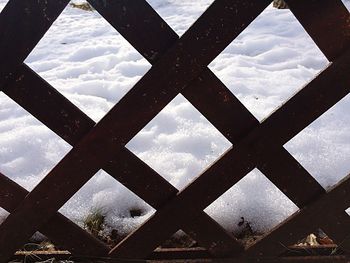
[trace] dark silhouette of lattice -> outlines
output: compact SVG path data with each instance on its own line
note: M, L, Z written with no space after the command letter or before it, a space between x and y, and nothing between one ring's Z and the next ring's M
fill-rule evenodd
M348 176L334 188L326 192L313 178L283 147L285 143L350 92L350 15L340 0L292 0L286 1L290 9L324 54L332 63L261 124L253 116L206 66L232 41L270 4L271 0L248 1L244 0L216 0L184 35L180 38L144 0L88 0L90 4L144 56L153 66L130 91L112 109L99 123L95 123L24 64L24 60L67 5L69 0L10 0L0 15L0 89L53 131L74 147L30 193L0 173L0 206L11 213L0 227L0 262L6 262L14 253L37 229L74 254L93 256L105 256L123 259L147 259L162 242L181 228L201 245L210 257L261 257L278 256L286 249L285 245L292 244L318 226L346 249L350 244L345 238L349 233L350 219L344 210L350 206L349 201L350 180ZM186 188L179 192L160 176L125 148L125 144L131 139L180 92L224 135L233 143L234 147ZM157 210L150 219L111 250L56 211L67 201L101 168L142 198ZM302 210L289 219L246 248L235 238L225 232L216 222L202 211L255 167L259 169ZM196 250L194 255L186 251L188 257L201 257ZM64 108L65 115L60 114Z

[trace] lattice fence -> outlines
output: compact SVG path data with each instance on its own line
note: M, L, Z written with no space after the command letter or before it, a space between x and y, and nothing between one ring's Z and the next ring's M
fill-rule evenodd
M183 229L206 250L179 251L168 254L173 259L182 253L182 257L199 258L205 255L210 258L253 258L276 257L286 250L285 244L292 244L317 228L321 228L346 251L350 251L350 218L345 211L350 205L350 178L346 178L334 188L326 192L300 164L283 148L284 144L350 92L350 14L340 0L288 0L288 5L293 13L331 63L315 78L269 117L261 123L254 117L206 66L232 41L270 4L272 0L216 0L184 35L180 38L144 0L89 0L90 4L153 65L135 86L112 109L99 123L95 123L23 63L25 59L68 4L69 0L10 0L0 16L0 89L53 131L74 147L30 193L0 173L0 206L11 213L0 227L0 262L5 262L38 230L72 253L78 255L112 257L122 259L146 259L155 255L154 250L179 229ZM130 140L180 92L235 146L186 188L179 192L165 180L126 149L125 144ZM72 222L57 212L100 168L104 170L157 210L150 219L111 250ZM228 234L210 217L203 210L248 173L256 167L260 170L299 207L300 211L249 246L244 246L234 237Z

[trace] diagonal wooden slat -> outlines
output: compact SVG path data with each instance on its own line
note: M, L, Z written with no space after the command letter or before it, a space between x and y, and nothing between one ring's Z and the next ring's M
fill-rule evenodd
M315 186L315 193L321 193L323 191L322 186L321 188L319 184L314 184ZM300 169L294 169L295 171L299 171L299 174L305 174L306 171L301 169L301 168L297 166L293 166L291 167L298 168ZM290 166L294 164L289 161L288 161L288 163L286 163ZM309 190L311 191L307 193L313 193L314 195L314 191ZM312 180L309 176L310 179L308 179L308 181L307 181L305 182L309 182L309 181L311 179ZM280 187L282 189L286 189L281 187ZM283 182L286 183L286 181ZM293 160L292 158L291 160ZM294 181L296 181L295 179ZM297 189L296 187L295 189ZM294 196L296 196L295 194ZM302 197L301 199L303 199ZM285 151L284 152L285 154ZM301 171L303 172L300 172ZM300 187L299 188L300 190Z
M126 0L110 1L88 0L88 1L101 15L107 21L145 58L152 64L158 61L161 56L177 41L179 37L157 13L153 9L145 0L136 0L130 1Z
M57 245L68 250L72 253L81 254L92 254L96 256L104 256L108 254L109 249L106 245L89 234L64 216L56 212L56 215L51 218L45 226L40 228L39 231L46 236ZM29 193L25 189L13 182L4 175L0 173L0 206L2 207L11 213L25 197Z
M324 223L329 222L329 217L340 208L346 209L346 207L350 205L350 199L347 191L350 189L350 175L345 178L333 188L318 199L312 202L305 208L300 211L272 231L259 242L258 242L246 250L245 256L260 255L258 256L271 255L277 255L283 251L288 244L293 244L299 239L304 237L312 231L319 225L324 225ZM338 208L333 205L336 200L340 202Z
M289 233L291 239L284 242L281 241L283 241L285 237L286 232L282 231L273 231L272 234L274 240L279 240L281 243L279 247L280 248L279 250L273 249L267 251L266 249L265 254L271 253L272 254L278 254L278 251L281 252L281 244L285 245L286 244L294 242L299 238L308 233L304 231L306 227L305 224L303 228L302 226L308 220L303 220L300 222L300 227L302 227L300 230L296 230L299 228L296 226L299 222L295 222L295 229L293 233L293 235L291 235L292 232ZM343 91L337 90L337 92L341 93L337 95L342 95L338 98L330 98L333 96L326 94L322 93L321 89L327 85L332 88L334 84L330 81L326 81L322 84L323 79L323 75L322 73L320 77L315 79L319 86L321 92L317 95L324 97L323 99L326 98L327 102L340 100L344 94L346 95ZM320 225L321 229L322 227L327 228L329 234L330 235L332 236L332 231L336 231L335 230L334 228L328 228L326 227L333 223L332 222L331 220L333 220L333 222L336 222L335 218L339 218L343 218L342 217L340 213L337 217L337 215L333 216L333 218L328 220L329 221L325 220L322 224L321 222ZM336 70L339 72L335 73L341 76L342 74L346 75L345 63L344 62L344 66ZM346 80L342 79L339 84L335 84L340 88L342 86L344 87L349 84L349 80ZM271 239L265 239L259 244L264 244L262 245L258 245L262 247L269 246L270 246ZM349 51L347 51L340 60L344 59L349 56ZM336 237L340 238L339 237L339 230L334 233ZM345 228L348 224L344 219L344 226ZM309 219L311 223L314 222L311 218L307 218ZM344 231L343 234L347 235L348 231ZM316 114L318 115L314 117L314 118L318 117L319 113ZM315 223L311 224L315 227ZM312 230L311 225L309 231ZM334 77L335 80L337 80L337 77ZM327 218L327 215L322 217ZM253 246L253 250L255 251L256 250ZM344 69L343 73L340 71ZM316 109L318 107L315 107L315 111ZM336 203L336 200L333 201ZM317 85L314 86L317 87ZM319 100L319 98L316 99ZM339 202L341 202L340 199ZM325 106L324 104L323 107ZM343 212L345 211L340 211Z
M244 134L259 124L252 114L248 111L245 108L210 70L204 70L200 77L191 83L190 87L183 90L184 96L222 133L233 143L238 140ZM114 6L107 8L100 2L90 1L95 8L135 47L143 54L153 54L152 58L148 59L151 63L159 57L163 53L165 46L157 46L157 43L175 42L177 36L171 28L166 26L165 22L155 15L153 9L147 5L138 6L128 6L126 10L136 18L130 22L127 15L123 16L115 16L113 10L118 9ZM298 172L298 176L293 177L295 185L301 183L308 186L310 190L308 193L316 195L323 192L323 188L304 170L298 169L293 169ZM143 27L145 32L150 32L145 36L137 37L134 30L139 24L137 18L147 22ZM279 184L279 177L273 182L281 189L289 189L287 180L283 180L282 185ZM153 31L147 30L147 27L153 27L153 23L162 25L160 30ZM291 161L288 161L285 153L284 157L290 166L294 167L293 162L294 158L290 156ZM290 190L289 191L292 196L287 195L293 200L299 197ZM301 197L302 203L305 204L308 199ZM120 5L120 1L113 4ZM293 187L293 189L300 189L300 187ZM158 41L159 37L163 41ZM217 107L212 107L213 103ZM228 112L232 114L225 114Z
M15 76L19 80L7 87L2 91L62 138L67 142L73 146L95 126L95 122L91 119L68 100L53 88L44 80L29 68L25 65L21 65ZM157 207L165 200L176 194L177 190L169 183L160 176L154 176L155 172L138 159L124 147L123 147L121 157L113 160L107 163L104 168L107 172L121 182L127 187L146 200L152 206Z
M292 12L302 25L330 62L333 61L350 47L350 15L343 3L339 0L324 0L320 1L316 0L305 1L295 0L286 0Z
M184 91L185 97L187 93L188 99L193 100L195 106L200 107L202 112L209 113L210 119L217 127L227 126L228 121L228 117L233 120L238 120L235 122L244 124L247 118L248 128L250 123L259 123L250 113L243 114L244 108L232 94L224 88L223 84L210 72L204 72L200 78L191 85L191 89L185 89ZM21 90L19 90L18 85L7 89L4 91L13 97L17 97L17 102L25 108L32 107L37 107L34 112L40 112L44 108L48 108L57 99L56 92L49 90L45 93L43 93L44 90L40 88L40 82L34 76L29 74L30 69L23 65L24 69L19 70L16 79L29 78L32 88L28 89L22 83ZM81 122L78 117L70 118L71 122L61 125L62 121L58 120L59 117L66 118L72 114L71 106L59 103L61 107L60 111L55 110L42 112L39 119L57 133L65 134L65 131L60 131L60 129L69 129L70 131L75 133L76 141L79 138L95 124L85 116ZM236 136L235 132L241 132L243 135L246 129L234 126L229 130L224 132L231 141ZM218 110L214 111L208 106L214 97L218 98L216 105L223 105L219 103L223 100L226 100L225 107L219 112ZM29 95L33 92L33 88L40 90L35 97L41 103L33 103ZM202 89L207 90L212 87L210 85L217 87L209 94L204 94ZM135 15L148 14L149 10L142 10L139 4L137 10L141 10L143 12ZM226 110L236 115L231 117L230 115L222 114ZM138 49L144 53L149 52L141 47ZM165 30L163 35L173 32L170 28L165 34ZM144 20L150 21L150 15L144 18ZM27 99L27 103L23 106L23 102ZM218 129L223 133L224 128ZM24 81L16 81L16 85L20 82ZM136 11L128 8L131 12ZM171 33L169 39L173 38ZM133 167L127 164L124 166ZM126 34L127 38L131 34ZM208 103L203 103L203 101L208 101ZM50 125L46 124L50 121ZM68 136L66 140L70 140ZM207 117L208 114L203 114ZM216 116L224 116L222 117L215 117ZM149 184L152 185L159 185L157 184ZM281 188L286 190L286 187ZM159 41L155 41L154 42L159 43ZM136 183L135 185L142 185ZM157 20L152 23L158 22ZM164 25L162 28L166 28ZM156 59L158 56L154 56Z
M325 192L324 188L293 158L288 151L282 147L275 152L274 156L269 155L257 164L257 168L267 176L279 189L299 207L302 207L306 205L311 201L318 197Z
M229 91L225 89L223 85L216 81L214 77L210 78L208 73L203 79L203 83L208 83L208 88L200 82L196 84L197 80L191 84L191 89L185 89L183 93L209 121L233 143L239 141L241 135L258 126L258 122L250 112L245 109ZM258 168L282 191L297 205L302 206L312 199L324 192L323 188L282 146L278 153L271 158L268 156L263 156L262 160L258 164ZM217 100L216 107L208 107L215 98ZM301 190L300 185L303 185L309 189L307 192ZM227 99L226 103L219 103L223 96ZM256 123L256 125L244 125L247 124ZM232 111L232 115L226 113Z
M155 11L151 8L147 2L140 0L135 1L131 3L128 0L111 2L106 6L101 1L89 0L95 9L127 40L153 65L176 41L179 37ZM225 86L209 69L205 69L199 77L191 83L190 87L185 88L182 92L184 96L196 106L199 105L205 113L204 114L209 120L216 120L216 127L232 142L234 138L238 139L243 134L260 123L250 114L244 112L245 108L232 94ZM233 115L224 115L217 118L215 110L209 105L214 104L220 106L222 112L226 110ZM240 128L232 127L228 128L227 125L232 119L239 120ZM138 34L140 26L143 32L147 32L147 34ZM126 6L126 13L123 12L121 6ZM140 20L146 22L142 24L139 23ZM129 16L133 17L130 20Z
M344 65L342 69L338 69L337 72L338 70L337 74L341 76L342 75L342 70L344 70L343 72L346 72L345 66L346 64L345 62ZM322 81L320 79L316 79L317 81L315 82L319 82L319 86L323 87L327 85L321 85ZM346 83L338 84L341 85L344 87L347 85L349 85L349 80L347 80ZM335 84L330 81L328 81L328 86L331 87ZM323 92L320 92L319 96L326 97L328 96L321 93ZM333 101L336 101L342 97L338 97L340 98L332 98ZM349 52L345 55L349 56ZM335 81L337 78L338 77L334 77ZM273 249L270 251L274 253ZM267 244L270 241L266 241ZM342 81L343 80L345 82L343 77ZM317 85L314 86L317 87ZM310 101L312 101L311 98ZM281 236L283 236L282 234Z
M258 120L242 105L216 76L209 69L205 69L199 78L193 81L190 86L182 91L183 95L222 133L234 144L241 136L259 124ZM123 15L121 14L116 16L114 10L122 10L119 5L126 3L116 2L107 8L100 1L89 1L97 10L110 23L142 54L153 54L148 60L152 63L158 59L165 51L166 47L164 43L169 43L169 47L177 38L176 33L159 17L149 5L141 1L137 5L127 6L127 14ZM295 160L291 155L288 160L286 151L280 150L285 153L277 158L276 163L282 163L295 169L290 174L297 172L293 177L295 185L301 184L307 185L310 190L308 194L318 196L316 195L323 192L323 188L308 174L306 170L295 166ZM281 189L289 189L289 196L292 200L301 199L299 204L305 204L308 198L299 197L292 191L299 191L300 187L287 186L289 177L282 181L278 175L274 173L272 176L276 185ZM134 33L134 29L140 26L139 20L148 22L142 25L144 32L149 32L145 35L139 36ZM130 20L126 18L130 15L136 19ZM217 107L212 107L213 103ZM159 30L151 30L155 28ZM232 114L225 114L228 112Z
M350 17L349 13L341 1L313 1L303 2L295 0L288 0L288 4L292 12L310 35L327 58L331 61L341 55L350 45L350 26L349 22ZM344 235L347 236L348 231L343 231L338 229L347 229L348 221L347 221L343 212L336 217L338 221L336 221L333 217L327 226L334 226L330 228L324 225L323 228L327 228L327 233L332 236L336 241L343 240L344 242L344 247L348 247L347 241L344 241ZM268 169L276 170L279 163L283 170L283 162L276 160L274 163L268 163ZM297 183L293 189L303 189L300 185L306 185ZM288 174L293 170L287 166L284 168ZM304 191L304 195L310 193L308 186L306 191ZM302 192L296 194L297 198L303 196ZM336 222L338 222L337 227L334 227ZM290 183L296 182L291 179ZM323 17L321 21L317 18ZM343 223L343 228L339 227ZM264 243L268 244L268 239ZM277 254L275 250L273 254ZM277 156L281 156L279 153Z
M33 0L10 0L0 14L0 61L4 62L0 64L0 91L3 85L10 79L11 79L17 68L24 60L34 48L39 41L55 20L58 17L69 2L69 0L47 0L43 1Z
M350 46L350 28L349 23L350 15L341 1L309 1L306 3L302 3L298 1L289 0L288 3L290 6L291 10L307 31L328 59L333 60ZM348 247L347 242L344 236L347 236L349 232L339 229L347 229L348 222L344 213L335 216L338 221L334 220L334 218L330 219L331 221L325 226L322 227L327 229L327 233L339 243L344 242L344 246ZM315 20L316 17L323 17L322 21ZM334 222L338 222L337 227L333 227L337 224ZM343 223L343 227L339 226Z
M203 211L198 214L196 219L182 226L182 228L190 237L199 242L199 245L207 249L210 254L215 257L219 258L231 256L243 251L243 246L233 237L227 234L226 230L208 215Z
M288 136L290 136L290 134L294 132L294 133L298 131L290 127L289 128L289 134L287 137L286 134L282 134L281 138L277 138L279 139L278 143L276 143L276 147L269 148L265 146L269 143L274 143L275 140L272 140L268 141L265 133L260 130L267 130L270 128L264 128L267 126L263 126L267 123L269 123L269 119L260 126L260 127L254 129L251 133L247 134L246 138L245 139L243 134L243 137L242 142L238 143L238 147L234 150L240 152L243 156L243 163L248 161L248 167L244 167L249 170L254 163L266 168L266 163L271 165L271 155L277 153L278 149L281 150L281 148L277 148L283 146L279 143L284 140L288 139ZM315 111L313 112L306 118L297 125L302 126L305 124L305 119L306 119L313 115L317 117L318 114L331 105L330 103L334 103L334 100L341 98L344 94L348 94L343 92L345 91L344 87L340 87L342 88L338 91L340 92L334 96L330 96L330 98L325 99L321 97L320 99L321 103L325 103L325 105L320 105L316 98L316 100L315 106L316 105L317 105ZM297 166L295 161L294 163L293 160L290 156L286 151L282 152L284 155L284 160L282 157L282 160L286 162L287 165L291 167L291 169L297 170ZM170 203L174 204L173 208L174 207L178 206L182 199L183 205L184 203L185 205L186 196L184 193L181 193L173 200ZM277 175L276 170L281 169L277 166L272 166L272 170L270 166L266 171L270 172L272 177ZM157 212L158 219L157 220L159 221L160 214L162 213L172 205L166 205L165 208L160 211ZM272 117L274 117L279 114L274 114L270 119L272 119L272 126L273 126L275 121L278 125L278 121L279 119L277 116L277 120ZM321 91L321 96L329 95L328 90L327 90L322 89L323 93ZM309 175L304 171L300 172L298 172L304 176L303 180L305 180ZM177 64L177 60L175 64L172 65L176 66L174 68L176 72L177 68L178 64L181 70L182 69L181 64L181 63ZM243 170L236 169L231 169L232 172L238 172L239 175ZM338 69L336 66L335 68L339 70L340 67L344 70L342 63L338 63ZM257 151L253 154L251 153L249 148L252 148ZM343 15L341 19L341 24L345 22L346 22ZM219 166L219 168L217 168L218 173L220 173L223 168ZM197 217L193 215L191 215L191 212L187 219L193 217L193 219ZM181 86L178 82L174 82L176 83L173 83L175 87L177 86ZM331 70L330 69L331 73L330 75L336 75L338 74ZM197 214L202 212L198 211L193 211L192 213L196 215ZM232 153L232 151L224 157L227 160L231 159L226 157ZM319 41L318 45L322 47L322 41ZM329 219L328 221L324 221L325 226L329 223ZM276 179L277 183L281 183L280 179ZM167 230L168 232L170 228L174 227L175 226L171 226L170 227L169 226ZM305 101L299 97L298 96L298 100ZM107 137L112 134L107 132ZM249 142L249 138L252 138L252 142ZM90 166L90 167L87 168L90 168L92 171L94 168ZM183 210L181 214L179 211L179 215L184 214ZM317 81L314 82L314 87L317 83ZM309 1L314 3L310 3L312 4L316 3L314 2L316 1ZM345 31L349 27L344 27ZM218 190L213 190L211 194ZM181 199L181 195L185 197L185 198ZM156 65L159 67L159 64L162 65L162 63L160 63ZM212 198L212 196L206 197L207 198ZM344 80L348 82L348 78ZM288 108L287 106L287 113L286 115L288 114ZM261 157L266 156L266 159L263 158ZM262 139L261 137L261 133L263 134ZM159 60L161 61L165 58L163 58ZM258 139L254 140L254 138L255 137ZM328 7L332 7L329 4ZM183 76L187 76L185 73ZM343 86L343 83L339 84ZM316 91L312 93L316 94ZM275 129L276 132L279 129ZM94 130L92 133L94 134L95 137ZM123 143L123 141L121 138L121 142ZM248 143L245 146L244 143ZM252 160L246 160L250 158ZM72 171L76 171L73 168ZM282 186L278 186L283 188L283 184ZM316 186L316 191L318 186L314 185ZM201 189L204 194L203 190L205 189ZM332 23L334 24L332 25L336 24L338 23ZM328 31L330 27L328 26ZM234 151L233 153L233 158L234 156ZM257 156L252 156L255 154ZM74 155L72 159L74 160ZM303 197L306 198L310 198L308 197ZM336 10L340 10L339 8ZM179 42L181 43L181 39ZM346 41L344 42L342 43L346 43ZM344 44L343 46L343 50L344 48ZM192 74L193 76L196 74ZM310 98L310 94L308 94L309 96ZM281 122L279 123L283 123L283 121ZM187 191L188 193L191 191ZM180 202L178 201L176 200L180 200ZM126 243L128 242L124 242L124 244ZM198 69L195 68L197 71ZM142 252L138 253L141 254ZM303 19L306 20L306 18ZM334 51L335 50L331 51L334 52ZM154 70L154 71L158 72L155 70ZM181 76L181 74L178 75ZM267 127L269 127L268 124ZM95 148L98 149L98 147ZM215 167L215 166L216 165L212 166ZM227 182L224 183L227 184ZM147 224L148 223L144 224L147 225ZM154 55L150 56L151 57ZM334 70L334 66L333 69Z
M17 73L20 77L9 89L5 89L4 92L41 121L52 130L62 137L69 143L73 145L77 143L79 138L84 136L95 124L92 120L66 99L35 73L30 70L27 66L23 65ZM157 209L165 202L176 194L179 191L125 148L122 151L123 153L120 158L110 161L104 168L107 172L147 202ZM219 253L226 254L230 251L236 251L240 247L216 222L203 212L200 217L201 219L191 226L184 229L187 233L193 233L200 244L206 247L215 254Z
M8 258L16 248L39 226L45 223L59 207L93 175L103 163L107 157L118 152L118 145L126 143L125 137L130 138L144 125L145 120L149 120L153 116L173 98L188 82L199 74L203 68L207 64L250 22L266 7L267 2L252 3L248 4L238 1L234 3L221 1L213 4L181 39L177 43L134 87L90 133L81 140L78 144L25 199L19 207L7 219L0 227L0 245L4 247L4 251L0 255L1 260ZM17 224L19 219L27 215L28 225L24 227L15 235L10 234ZM128 116L124 116L124 108L132 102L139 106L138 110L129 108ZM242 14L234 15L231 10L238 7L240 3ZM44 210L39 219L35 213L39 210ZM194 41L198 44L194 51L190 44ZM47 188L50 184L56 186L48 193ZM239 26L224 27L235 23L240 21ZM158 79L157 83L152 85L153 89L149 88L154 79ZM212 15L221 13L220 19ZM213 31L207 32L208 24ZM186 53L183 47L190 49ZM132 116L142 117L137 120ZM206 47L205 53L201 47ZM95 152L102 153L95 156ZM185 68L191 68L190 72ZM165 86L167 90L162 92ZM75 174L74 178L69 176ZM171 71L164 69L174 69ZM115 134L119 134L118 139ZM103 153L99 149L104 149ZM143 113L139 116L138 112Z
M110 174L120 174L125 175L125 171L128 171L128 175L132 172L129 170L135 170L142 171L143 176L141 177L139 176L133 179L126 179L122 176L116 176L122 182L127 182L123 183L132 190L137 193L142 193L141 198L142 196L146 201L150 201L150 204L154 206L154 202L156 202L152 199L157 198L157 200L166 200L171 196L176 193L174 188L170 190L170 185L165 183L161 183L153 178L155 177L144 176L145 172L145 165L139 164L136 160L130 161L123 161L119 159L112 167L109 162L107 170ZM27 106L24 108L32 107L30 108L37 107L36 114L40 115L42 121L46 120L45 124L52 128L54 125L55 130L64 128L75 132L75 134L78 139L81 133L80 130L84 133L90 125L92 126L91 120L87 120L83 118L85 120L80 120L76 118L70 118L71 122L67 124L67 120L65 125L61 125L61 121L56 118L59 116L47 116L46 111L44 113L42 110L45 106L49 106L53 103L57 96L52 96L58 92L46 89L48 94L37 93L36 97L41 96L42 100L38 98L38 102L45 101L47 105L42 105L42 103L35 104L29 99L28 95L33 92L33 89L26 89L27 85L23 85L23 81L20 81L22 85L21 94L17 93L19 92L18 84L16 88L12 86L7 91L8 95L16 96L18 99L20 96L20 101L16 100L23 106ZM218 240L221 240L221 243L226 242L227 244L220 250L227 250L228 246L232 250L233 246L228 244L230 240L229 236L224 236L225 231L221 228L219 228L215 222L209 217L204 213L203 213L202 217L205 222L213 221L212 224L212 228L216 229L217 237L212 233L208 236L207 240L212 239L216 240L216 244L219 244ZM21 79L28 75L29 80L28 81L32 84L29 86L34 86L39 87L38 78L33 76L32 74L30 78L28 72L23 72L24 76L22 76L22 70L17 74L19 79ZM63 99L62 98L60 103L62 108L59 112L63 114L58 115L64 118L71 115L72 111L69 107L63 107ZM44 99L46 95L51 95L52 100L46 100ZM209 231L202 231L202 234L198 234L195 236L200 237L204 234ZM200 243L209 243L209 241L203 240L199 240ZM58 131L58 132L65 136L66 131ZM147 184L148 191L146 193L144 185ZM52 114L50 115L54 115L56 111L51 109ZM137 10L143 10L140 7L140 3ZM26 105L23 105L23 102L27 99ZM159 202L157 201L156 208L159 207ZM209 247L213 247L213 242L211 242ZM147 193L148 198L143 197ZM153 193L155 197L149 196ZM130 180L131 181L136 183L131 184ZM126 10L130 10L129 6ZM25 71L29 71L29 69L25 69ZM49 121L51 125L47 125ZM77 129L73 128L77 125ZM164 191L156 191L160 189ZM218 250L217 246L214 250ZM119 169L116 168L119 164ZM78 115L75 112L74 115ZM124 159L128 159L132 157L130 157ZM207 226L207 223L203 225ZM131 24L128 20L129 25ZM136 17L139 19L141 17ZM137 163L139 165L134 165ZM198 228L198 225L195 226ZM145 12L141 12L142 14ZM74 124L76 125L69 125Z
M138 14L136 15L136 13L134 17L139 18L139 17L138 15L140 15L144 13L143 11L144 11L145 10L140 9L138 5L138 10L142 11L143 12L141 12ZM109 7L108 9L104 9L107 10L111 10ZM149 20L145 18L144 20L150 21ZM134 10L131 11L131 13L133 13L132 11L136 11ZM120 3L116 3L119 5L120 5ZM159 42L157 43L163 43L161 42L157 41ZM130 10L130 8L126 9L129 10ZM130 24L128 20L129 26ZM235 112L237 111L233 111L231 112ZM146 54L145 52L142 53ZM227 115L222 115L225 116ZM126 28L125 26L124 28ZM143 51L142 49L141 51ZM153 57L155 57L154 55ZM171 40L171 37L170 38Z
M223 84L218 81L216 81L214 77L210 78L210 72L200 81L194 81L191 85L191 89L185 89L183 93L209 121L233 143L239 141L241 134L245 134L250 130L258 126L258 122L250 112L245 109L229 91L225 89ZM282 146L278 153L271 158L263 156L264 158L259 162L258 167L262 172L298 206L302 206L312 199L324 192L323 188ZM300 184L308 188L308 192L304 191L300 188ZM208 107L214 99L216 107ZM226 103L220 103L223 97L227 99ZM245 125L245 123L254 123L257 125ZM226 113L232 111L232 115Z
M348 51L332 64L267 119L257 128L250 132L240 143L236 144L234 150L230 151L193 182L153 216L142 226L114 249L111 253L121 257L131 257L129 253L141 239L145 244L143 252L139 250L137 256L141 258L155 247L162 240L168 235L167 231L176 229L179 225L184 224L185 219L190 220L196 213L204 208L255 167L257 156L266 155L273 155L277 149L332 106L348 93L350 89L350 75L344 74L350 67L350 51ZM337 94L334 91L333 87L335 80L338 84ZM167 228L165 229L159 226L163 222L167 222ZM192 202L191 208L186 207L187 202ZM150 234L156 229L157 233ZM187 216L180 218L181 214ZM175 221L174 215L178 215ZM217 180L218 176L222 180Z
M182 93L211 123L233 143L241 138L241 136L259 124L252 114L243 106L211 71L207 69L203 71L200 77L192 82L189 88L184 89ZM114 6L107 8L99 1L89 1L97 10L103 16L142 54L153 54L149 60L151 63L164 53L166 47L164 43L169 43L169 47L177 38L176 33L159 17L155 14L153 9L146 4L139 3L136 8L133 6L127 8L128 14L116 16L114 10L123 10L118 8L121 2L114 2ZM294 170L288 174L296 173L293 177L296 186L291 189L292 186L288 186L288 181L290 177L284 179L281 183L278 174L274 173L271 177L275 178L274 183L281 189L289 189L289 193L293 196L287 196L296 201L297 198L301 199L300 204L305 204L308 198L298 197L293 191L299 191L298 184L308 185L309 190L308 194L316 196L324 191L322 187L308 174L306 170L296 165L295 160L291 155L288 160L287 153L282 148L281 151L285 154L277 155L276 163L290 166ZM137 18L148 23L142 25L147 35L139 37L132 33L139 25ZM135 19L131 21L125 18L132 14ZM151 30L154 28L159 28L159 30ZM270 172L266 168L265 173ZM213 103L217 107L212 107ZM232 114L225 114L228 112Z
M325 221L320 224L320 228L343 250L348 254L350 251L350 218L348 214L344 211L345 209L342 210L331 213L330 214L327 210L327 214L325 216L328 220Z
M72 145L78 142L80 138L88 132L96 123L83 113L74 105L27 66L22 64L14 75L15 81L3 87L2 91L22 107L70 144Z
M187 88L182 92L188 100L218 128L232 143L239 138L240 134L243 134L259 123L215 76L210 70L205 70L198 79L192 82L190 88ZM177 38L176 33L155 15L151 15L155 12L147 5L142 5L142 9L138 3L137 8L128 6L127 10L128 14L116 16L113 10L123 10L119 8L120 2L115 2L113 7L106 8L100 1L89 1L99 12L104 17L141 53L146 55L151 54L153 55L148 59L151 63L159 57L163 52L165 45L161 46L157 43L173 43ZM323 192L323 188L304 170L299 169L297 175L293 177L295 183L307 183L310 189L309 194L316 195ZM143 32L149 32L144 36L140 36L133 34L135 28L139 26L138 20L147 21L146 25L141 26L146 27ZM295 201L297 197L291 189L288 193L294 195L290 198ZM284 180L281 189L286 189L288 180ZM301 203L305 204L308 199L301 197ZM131 21L127 19L128 15L132 15L135 19ZM154 28L158 28L157 25L161 25L159 30L151 30ZM239 125L227 125L230 123L234 124L239 123ZM213 102L218 107L212 107ZM226 112L232 113L229 116ZM284 163L286 162L286 158L284 158ZM295 188L300 190L300 187Z
M336 52L340 53L346 46L350 35L349 32L349 27L346 27L348 21L348 13L343 5L340 1L328 1L328 3L324 2L320 5L318 1L310 1L306 4L306 8L311 12L305 12L305 3L299 2L299 15L298 10L293 12L297 13L298 17L307 16L311 13L327 19L323 19L322 21L326 21L324 27L319 25L318 19L307 19L302 19L304 25L310 34L318 39L317 43L318 43L321 49L330 60L336 58ZM286 158L287 152L282 148L280 151L281 154L276 154L276 158L275 162L268 162L264 161L262 168L269 178L281 189L288 190L287 196L289 196L296 204L301 205L306 203L306 200L310 200L325 191L295 160L290 156ZM333 33L338 34L337 37L330 37L326 34L321 34L317 31L321 29L324 33L324 30ZM281 182L280 176L286 167L290 168L283 174L292 175L294 176L285 176ZM324 8L326 4L328 6L333 5L331 9L332 10L336 9L338 11L329 12L331 8ZM300 185L308 186L308 191L303 191ZM294 187L288 184L288 180L294 183ZM222 114L213 114L215 120L215 116L222 116ZM342 29L340 33L336 30L333 28ZM329 16L331 16L332 23L329 23ZM290 196L291 190L295 192ZM196 93L201 95L201 92ZM201 111L203 114L203 108Z

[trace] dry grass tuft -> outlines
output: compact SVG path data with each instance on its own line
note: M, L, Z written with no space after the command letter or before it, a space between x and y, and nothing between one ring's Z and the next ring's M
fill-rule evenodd
M83 227L93 235L96 237L99 237L100 233L104 228L105 218L105 216L102 210L103 209L96 209L87 215L83 222Z
M70 3L70 6L74 7L72 8L76 8L86 11L94 11L93 7L88 3L87 2L85 3L80 3L78 4L74 3Z

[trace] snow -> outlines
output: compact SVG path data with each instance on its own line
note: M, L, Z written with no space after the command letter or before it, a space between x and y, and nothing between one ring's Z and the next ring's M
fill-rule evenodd
M28 190L32 189L55 165L69 151L71 147L50 130L2 93L0 93L0 114L1 118L0 125L0 154L1 158L0 171L4 174L8 176Z
M257 119L261 121L269 115L279 106L302 87L306 83L310 80L322 69L326 66L328 62L324 56L289 10L277 10L269 7L254 21L209 65L212 70L254 115Z
M157 12L170 26L176 33L180 36L195 22L206 9L214 0L203 0L199 1L189 0L181 0L183 1L175 0L146 0Z
M86 183L60 210L60 212L67 216L75 222L82 226L85 218L92 212L98 211L106 216L106 220L107 232L113 229L118 229L118 233L123 234L128 234L155 212L155 210L125 187L102 170L100 170L97 174ZM141 216L133 218L130 214L130 211L136 209L141 211Z
M254 169L227 191L213 203L204 210L210 215L228 231L238 235L243 229L247 225L243 224L239 227L238 222L242 221L242 217L244 218L244 222L248 223L254 232L259 233L264 233L271 229L298 210L298 207L291 201L267 178L257 169Z
M111 107L124 96L150 67L149 63L120 35L96 12L88 12L68 6L41 40L34 50L25 61L28 65L95 121L100 120Z
M152 66L96 12L87 12L68 6L25 61L28 65L95 121L99 121L132 87ZM277 10L270 6L208 66L252 113L259 121L263 120L326 66L328 62L289 10ZM150 166L179 190L185 187L233 145L180 94L127 144L127 148ZM5 95L0 92L0 171L30 191L65 155L71 147ZM348 96L283 146L316 178L324 188L329 188L346 176L350 169L348 158L350 151L350 116L346 114L350 109L350 97ZM229 231L237 234L241 230L238 224L243 216L255 232L264 233L299 209L258 170L255 169L204 210ZM149 205L101 170L60 209L62 213L80 225L90 211L102 210L106 217L106 224L109 229L116 228L122 233L131 232L155 212ZM150 0L148 1L179 35L183 34L208 6L213 1L173 0ZM130 210L137 208L142 211L141 217L131 217ZM0 0L0 11L7 1ZM350 1L343 0L345 4L350 8ZM7 213L0 209L1 218Z
M348 95L329 110L286 144L285 147L314 177L324 188L328 189L349 174L350 168L349 158L350 148L350 117L347 113L350 109L350 95Z
M180 190L186 186L206 168L230 148L233 145L180 94L170 103L142 130L125 146L140 158L171 183Z

